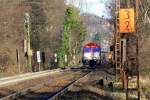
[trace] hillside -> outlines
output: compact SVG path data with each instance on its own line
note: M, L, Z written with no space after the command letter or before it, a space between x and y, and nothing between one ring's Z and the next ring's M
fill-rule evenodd
M111 40L113 36L113 23L112 26L109 22L109 20L95 15L89 14L84 14L82 15L84 19L84 23L87 29L88 33L88 35L86 39L85 43L91 41L97 42L99 43L101 42L102 47L107 47L105 46L112 43L112 40ZM108 40L108 44L106 44L104 43L106 39L107 42ZM98 36L97 40L96 41L96 36Z
M47 52L47 57L51 58L50 57L58 46L58 42L60 41L60 34L62 30L63 24L64 19L65 5L63 0L0 0L0 13L1 11L0 18L0 67L1 71L6 73L8 74L2 74L2 76L12 75L18 73L18 69L16 61L16 49L19 49L21 58L21 71L23 72L25 71L24 66L24 60L23 45L23 41L24 35L23 37L24 29L24 15L27 11L30 14L31 18L31 45L33 50L42 50L46 52Z

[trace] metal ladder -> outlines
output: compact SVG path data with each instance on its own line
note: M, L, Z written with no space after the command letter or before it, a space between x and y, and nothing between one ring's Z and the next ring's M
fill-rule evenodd
M121 45L120 40L121 36L120 38L119 25L119 14L120 4L120 0L116 0L116 27L115 40L115 55L116 69L116 75L121 73Z

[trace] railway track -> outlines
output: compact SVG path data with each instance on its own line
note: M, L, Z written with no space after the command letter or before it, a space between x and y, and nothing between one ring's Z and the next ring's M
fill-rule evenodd
M86 74L82 77L81 77L77 80L73 81L67 85L62 89L53 95L54 96L49 97L49 99L47 100L60 100L61 96L65 94L65 93L69 91L69 90L73 85L87 77L92 74L92 71Z
M10 100L14 99L21 100L29 100L33 99L40 100L45 100L49 99L49 100L57 98L62 94L67 91L68 87L69 88L75 83L80 80L91 72L91 71L83 69L81 70L78 69L78 70L71 71L63 75L60 76L62 77L58 77L47 81L40 84L36 84L35 86L31 86L27 88L20 90L14 93L12 93L6 96L2 96L0 99L3 100Z

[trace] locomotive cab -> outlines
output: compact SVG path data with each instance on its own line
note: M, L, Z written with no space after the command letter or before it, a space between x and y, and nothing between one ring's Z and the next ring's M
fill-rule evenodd
M88 43L90 44L86 44L83 49L83 53L82 60L83 65L88 65L92 67L96 65L100 65L100 61L101 63L100 58L101 49L99 45L95 43Z

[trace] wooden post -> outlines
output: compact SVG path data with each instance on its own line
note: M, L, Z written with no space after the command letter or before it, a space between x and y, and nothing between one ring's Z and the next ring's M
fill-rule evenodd
M140 73L139 68L139 51L138 40L138 36L137 38L137 42L136 46L137 58L136 57L137 65L137 75L138 73L137 78L137 82L138 94L138 100L140 100L140 83L139 79L140 81L140 76L139 71Z
M140 84L139 79L140 81L140 76L139 71L140 73L139 68L139 46L138 42L139 44L138 37L138 29L137 31L138 25L137 24L138 20L139 12L138 14L139 6L139 0L135 0L136 4L135 6L136 12L136 35L137 37L136 36L137 40L136 44L137 42L136 47L137 59L136 57L137 65L137 75L138 73L137 77L137 81L138 95L138 100L140 100Z
M38 64L39 72L41 70L40 61Z
M136 0L136 8L135 6L136 10L136 18L138 21L139 14L138 9L139 11L139 0Z
M127 8L130 8L130 0L127 0Z
M19 49L16 49L16 55L17 61L17 65L19 73L21 72L20 63L20 56Z

